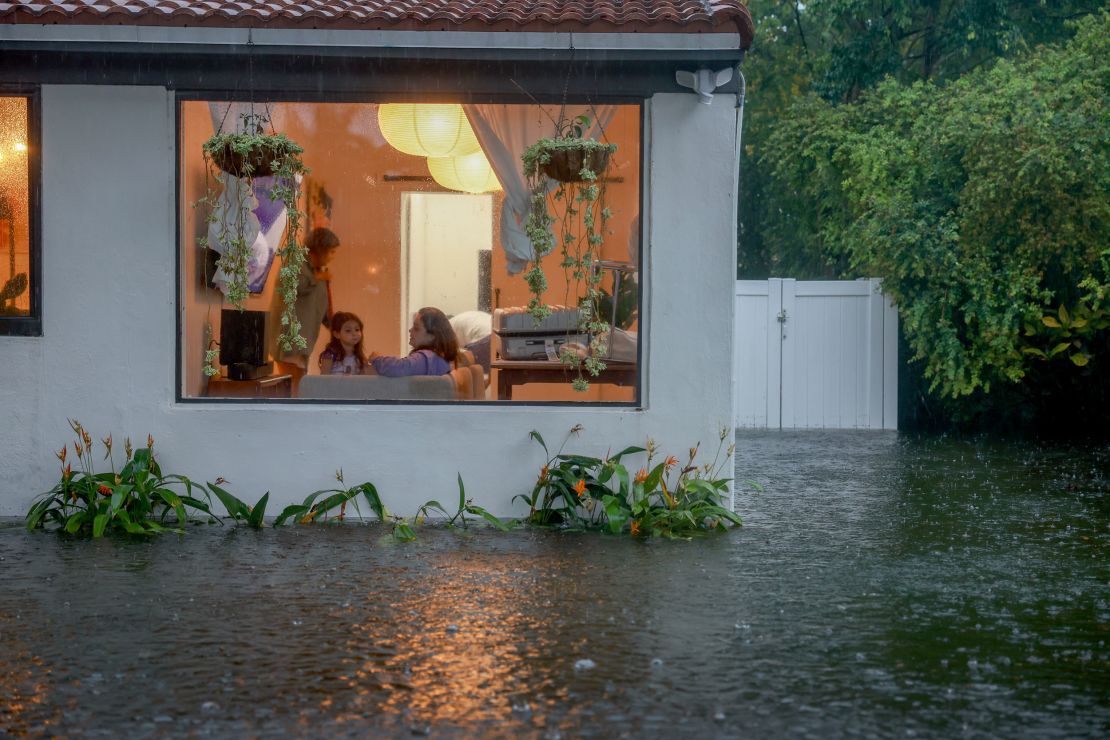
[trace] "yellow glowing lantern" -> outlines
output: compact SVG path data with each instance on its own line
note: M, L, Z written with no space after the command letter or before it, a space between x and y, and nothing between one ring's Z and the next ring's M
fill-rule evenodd
M26 152L27 148L26 144L22 142L18 142L14 144L13 149L18 152Z
M502 187L483 152L479 151L475 153L456 157L428 158L428 168L434 180L444 188L469 193L482 193L500 191Z
M480 150L480 146L460 104L383 104L379 107L378 118L380 129L389 144L403 153L427 157L451 157L470 154Z

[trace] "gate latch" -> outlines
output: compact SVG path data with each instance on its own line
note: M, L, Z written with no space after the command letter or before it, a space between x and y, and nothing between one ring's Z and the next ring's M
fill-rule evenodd
M780 340L785 340L786 338L785 326L787 319L787 313L785 309L781 309L777 316L777 320L780 324Z

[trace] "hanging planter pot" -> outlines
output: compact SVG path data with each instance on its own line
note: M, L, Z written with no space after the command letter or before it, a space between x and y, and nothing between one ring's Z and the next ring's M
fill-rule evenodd
M610 155L610 146L588 139L553 140L543 149L548 161L541 163L541 169L546 176L558 182L582 182L590 179L587 173L600 174L607 169Z
M273 163L282 159L287 153L285 142L276 140L277 136L249 136L237 134L232 136L242 137L242 141L225 141L210 154L213 164L222 171L236 178L269 176L274 174Z

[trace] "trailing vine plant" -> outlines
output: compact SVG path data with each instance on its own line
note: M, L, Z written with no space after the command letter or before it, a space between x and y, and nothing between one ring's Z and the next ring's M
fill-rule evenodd
M544 257L558 250L561 266L567 279L567 299L573 294L579 310L579 330L591 338L584 357L566 345L560 351L560 361L578 371L572 387L577 391L586 391L589 385L586 375L597 376L605 367L609 327L599 308L603 295L600 288L601 272L593 268L604 240L604 230L611 213L605 204L606 186L605 176L611 154L616 151L616 145L582 137L591 120L584 115L568 121L561 119L556 125L556 137L539 139L522 154L523 170L532 199L524 228L533 248L534 258L524 277L532 295L527 308L537 323L551 314L551 309L544 301L543 295L549 287L543 264Z
M282 299L281 332L277 343L284 352L307 346L295 310L298 277L306 258L306 248L297 240L304 217L298 208L300 193L299 177L309 172L302 159L303 148L283 134L265 131L269 116L252 113L241 115L241 131L217 132L202 145L206 176L205 194L193 203L193 208L205 208L205 223L207 227L196 243L202 248L210 248L209 229L214 224L216 238L223 249L217 265L228 277L226 299L240 311L248 294L248 272L252 245L246 236L255 176L274 175L274 184L270 191L270 199L282 201L287 219L282 245L276 252L281 260L277 289ZM204 373L209 376L217 374L214 364L217 352L206 349ZM232 205L229 209L220 207L219 194L213 181L220 184Z

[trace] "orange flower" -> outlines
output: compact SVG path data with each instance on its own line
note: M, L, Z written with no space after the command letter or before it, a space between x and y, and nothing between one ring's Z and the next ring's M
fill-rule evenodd
M104 484L100 484L97 490L99 494L106 496L110 496L112 493L112 489Z
M638 521L632 520L631 524L631 528L630 532L632 536L638 536L640 533L640 526Z
M539 478L539 482L544 482L548 479L549 471L548 466L544 465L541 469Z
M573 490L581 497L585 495L587 488L584 479L579 479L575 485Z
M68 481L72 475L71 466L67 464L63 472L63 480Z
M148 449L153 447L154 441L152 435L148 433L147 441L147 445Z
M644 483L648 477L648 473L646 468L641 468L637 473L635 477L635 483Z
M63 465L66 461L68 446L64 446L59 453L55 453L58 458Z
M665 467L669 469L677 465L678 461L673 455L667 457L664 463Z

